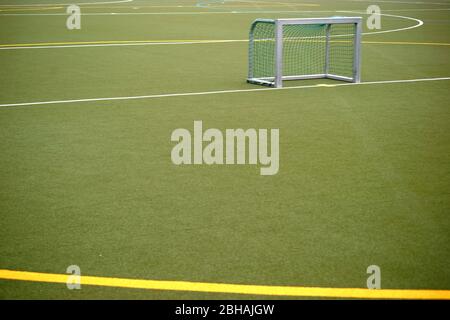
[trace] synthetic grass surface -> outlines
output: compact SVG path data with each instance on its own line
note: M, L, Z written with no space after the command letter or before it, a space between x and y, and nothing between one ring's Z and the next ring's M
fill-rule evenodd
M80 265L83 274L115 277L253 284L337 287L365 287L367 266L375 264L382 268L382 288L450 289L449 278L450 140L449 81L220 94L205 96L0 108L0 231L0 268L41 272L64 273L68 265ZM258 88L245 83L247 48L246 42L215 44L0 50L0 104L51 100ZM245 39L252 20L258 17L291 17L298 13L231 14L224 13L195 15L85 16L80 31L65 30L65 16L0 16L0 43L112 40L211 39ZM193 129L193 120L202 120L204 128L280 128L280 171L276 176L261 177L257 166L174 166L170 159L172 130L179 128ZM443 77L450 76L449 46L376 44L363 44L363 81ZM241 298L247 296L184 293L85 287L78 292L67 290L63 285L0 281L0 298ZM413 16L426 22L422 27L407 31L365 36L362 41L450 42L448 11L398 11L399 15ZM320 1L309 10L365 10L366 3ZM415 23L389 18L385 27L402 28ZM387 9L405 9L405 4L380 4ZM144 12L175 11L170 8L144 8ZM90 11L115 12L112 5ZM408 5L407 9L436 7ZM305 81L286 85L322 83ZM122 5L125 12L133 10Z

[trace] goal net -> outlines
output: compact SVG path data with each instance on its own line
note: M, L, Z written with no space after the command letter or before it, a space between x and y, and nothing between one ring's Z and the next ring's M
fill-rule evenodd
M360 59L361 25L362 17L333 17L331 18L290 19L258 19L254 21L250 29L249 46L249 70L247 82L276 87L282 87L282 80L293 80L327 78L352 82L360 82Z

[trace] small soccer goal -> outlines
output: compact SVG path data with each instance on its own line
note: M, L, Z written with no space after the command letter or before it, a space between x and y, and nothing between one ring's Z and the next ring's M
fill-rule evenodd
M280 88L284 80L297 80L326 78L351 82L360 82L360 66L362 21L362 17L332 17L328 18L288 19L257 19L252 23L249 38L249 68L247 82L255 84L265 85Z

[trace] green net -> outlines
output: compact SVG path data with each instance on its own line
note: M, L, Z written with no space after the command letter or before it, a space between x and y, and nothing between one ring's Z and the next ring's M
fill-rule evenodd
M282 75L286 76L307 75L320 74L324 73L325 68L326 38L326 25L286 25L283 29L283 70Z
M275 21L260 21L252 26L253 28L250 33L251 38L249 50L249 61L252 71L252 77L262 79L273 78L275 74Z
M356 24L333 24L330 29L330 39L329 62L329 68L328 73L331 74L349 77L353 76L354 49L354 45L356 30Z
M346 24L288 24L283 26L283 42L282 77L318 76L327 74L352 78L353 74L354 46L354 40L356 29L356 25L352 23ZM273 81L275 76L276 28L274 20L260 20L253 24L250 34L249 59L249 78Z

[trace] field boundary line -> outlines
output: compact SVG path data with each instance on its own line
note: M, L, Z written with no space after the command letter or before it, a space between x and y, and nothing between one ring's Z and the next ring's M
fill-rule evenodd
M412 79L394 80L372 81L356 83L320 84L275 88L236 89L196 92L157 94L134 96L107 97L99 98L70 99L66 100L37 101L35 102L7 103L0 104L0 108L26 106L61 104L78 103L89 102L110 101L131 100L175 97L188 96L195 96L219 94L239 93L258 92L270 92L287 90L321 88L331 88L349 86L377 85L384 84L415 83L416 82L441 81L450 80L450 77L440 77L438 78L424 78Z
M306 297L347 298L380 299L423 299L450 300L450 290L384 289L346 288L309 287L293 286L278 286L235 284L182 281L153 280L91 276L80 276L80 284L85 285L139 289L173 291L180 291L214 293L219 293L255 295ZM58 283L62 283L66 284L72 275L68 274L61 274L30 272L0 269L0 279L37 282Z

